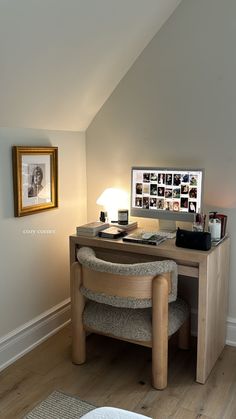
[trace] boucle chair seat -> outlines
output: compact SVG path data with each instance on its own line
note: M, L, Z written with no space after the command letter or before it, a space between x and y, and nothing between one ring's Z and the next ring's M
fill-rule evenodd
M92 301L88 301L83 312L83 320L84 324L87 328L96 330L98 333L107 334L120 338L141 341L151 341L152 337L152 308L142 308L135 309L114 307ZM169 307L168 335L169 337L177 332L177 331L187 319L189 314L189 310L187 304L182 300L178 299L174 302L169 304L168 309Z

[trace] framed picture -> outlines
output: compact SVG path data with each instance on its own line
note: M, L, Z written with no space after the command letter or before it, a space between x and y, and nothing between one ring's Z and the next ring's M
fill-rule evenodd
M58 147L35 147L13 146L12 150L13 164L14 199L15 218L51 209L58 207Z

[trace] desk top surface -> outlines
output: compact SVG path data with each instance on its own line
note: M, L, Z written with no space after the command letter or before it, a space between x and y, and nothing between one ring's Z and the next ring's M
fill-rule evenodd
M123 242L122 239L107 239L98 237L94 237L71 235L70 240L71 245L89 246L94 247L101 248L109 250L116 250L124 252L129 252L139 254L143 254L162 257L165 258L180 259L180 260L200 262L205 261L210 254L218 249L223 246L225 242L230 241L228 237L220 243L217 247L213 247L208 251L202 251L184 248L177 247L175 244L175 239L167 239L163 242L156 246L143 244L131 243Z

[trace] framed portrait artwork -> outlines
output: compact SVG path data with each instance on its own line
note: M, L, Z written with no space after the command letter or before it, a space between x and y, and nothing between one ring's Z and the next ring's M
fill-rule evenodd
M58 147L37 147L13 146L12 150L13 164L14 203L15 217L19 217L51 209L58 207Z

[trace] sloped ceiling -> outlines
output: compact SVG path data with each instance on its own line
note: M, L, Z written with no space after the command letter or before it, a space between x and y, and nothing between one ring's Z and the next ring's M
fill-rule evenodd
M0 126L82 131L86 129L93 118L141 52L179 4L181 0L0 0Z

